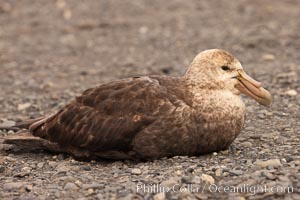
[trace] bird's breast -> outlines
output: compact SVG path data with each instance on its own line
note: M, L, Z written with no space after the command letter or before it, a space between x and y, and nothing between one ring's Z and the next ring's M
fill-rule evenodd
M239 96L226 91L218 91L211 93L202 93L194 95L194 106L193 104L194 116L195 118L203 122L222 122L235 120L244 117L245 113L245 106L243 102Z
M240 132L244 124L245 106L239 96L224 93L220 91L220 93L209 94L205 95L201 95L196 99L194 99L193 114L192 113L194 126L195 128L193 132L193 144L199 153L207 152L205 153L221 150L227 147L233 142L236 137Z

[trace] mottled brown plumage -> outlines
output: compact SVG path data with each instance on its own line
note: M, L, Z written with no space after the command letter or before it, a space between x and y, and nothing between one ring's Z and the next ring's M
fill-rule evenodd
M266 105L270 104L271 99L269 93L262 88L260 84L247 76L243 71L240 62L230 54L222 50L215 49L205 51L196 56L183 77L153 76L136 77L116 81L86 90L78 97L56 113L30 123L29 130L33 139L42 138L44 149L49 144L48 150L72 153L75 157L86 158L132 159L148 160L167 156L184 155L195 156L225 149L231 144L240 132L244 123L245 107L239 96L240 91L246 94L250 91L252 97L260 103ZM23 136L18 137L14 136L6 139L6 143L12 143L20 145ZM27 141L30 136L26 135Z

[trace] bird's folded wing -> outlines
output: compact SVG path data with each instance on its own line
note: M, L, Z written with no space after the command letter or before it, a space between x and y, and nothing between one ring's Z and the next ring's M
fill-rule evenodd
M157 81L147 78L132 78L114 82L87 90L80 96L59 111L55 114L47 118L41 120L31 125L30 130L34 135L58 143L63 146L71 146L87 148L92 151L123 150L123 151L130 150L130 145L132 140L137 133L155 121L160 114L171 109L173 105L169 102L166 93Z

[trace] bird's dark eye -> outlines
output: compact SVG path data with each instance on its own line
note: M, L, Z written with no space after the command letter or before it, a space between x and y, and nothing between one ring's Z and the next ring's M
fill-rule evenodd
M221 66L222 70L227 71L231 69L227 66L222 66L222 68Z

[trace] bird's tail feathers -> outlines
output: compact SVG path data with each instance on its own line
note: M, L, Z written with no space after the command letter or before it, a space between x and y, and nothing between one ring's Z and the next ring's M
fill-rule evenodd
M39 118L24 120L26 121L16 122L17 123L11 126L0 126L0 129L10 130L17 131L21 129L29 129L30 126L35 123L43 119L45 119L45 117L39 117Z
M40 150L47 150L53 152L57 152L59 153L64 152L58 144L38 137L33 136L28 130L22 130L18 132L17 133L6 136L7 137L0 138L0 141L4 144L14 145L23 151L23 150L27 151Z

